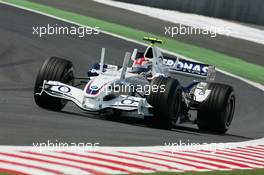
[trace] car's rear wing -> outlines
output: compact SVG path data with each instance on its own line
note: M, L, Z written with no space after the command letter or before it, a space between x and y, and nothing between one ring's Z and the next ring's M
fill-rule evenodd
M169 72L174 73L175 73L187 76L195 77L199 78L204 79L209 82L215 81L214 80L216 75L216 71L214 66L195 62L184 59L177 57L179 58L164 57L163 62L166 66L169 66Z

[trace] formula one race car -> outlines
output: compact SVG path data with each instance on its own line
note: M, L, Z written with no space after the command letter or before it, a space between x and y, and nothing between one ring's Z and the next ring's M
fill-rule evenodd
M145 52L138 52L136 48L132 53L126 52L122 67L114 65L104 64L105 49L102 50L100 63L94 64L88 73L87 77L75 77L73 64L69 61L61 58L53 57L45 61L40 69L35 82L34 97L36 104L41 107L52 110L59 111L66 105L67 101L72 101L80 108L86 111L93 112L112 111L123 116L130 113L130 116L146 118L147 123L154 127L170 129L174 126L187 121L197 124L199 129L218 133L224 133L228 130L233 118L235 106L235 96L233 88L231 86L214 82L216 71L214 66L194 62L179 58L164 57L159 49L154 44L163 42L160 39L146 37L143 39L151 42ZM181 86L178 80L173 78L179 74L194 77L194 80L186 87ZM197 117L192 120L189 111L192 110L197 111ZM84 88L80 88L80 83L76 84L75 81L82 79L85 84ZM129 67L129 60L133 60L133 65Z

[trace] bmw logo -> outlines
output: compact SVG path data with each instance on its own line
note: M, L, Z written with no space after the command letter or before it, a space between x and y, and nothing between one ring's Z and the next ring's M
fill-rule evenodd
M93 90L97 90L98 88L98 86L91 86L91 88L89 89Z

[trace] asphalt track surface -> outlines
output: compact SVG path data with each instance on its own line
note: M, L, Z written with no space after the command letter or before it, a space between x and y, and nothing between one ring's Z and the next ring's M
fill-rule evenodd
M108 21L144 31L153 34L164 36L165 31L164 27L172 26L179 27L179 24L167 22L154 18L133 12L95 2L91 0L66 0L62 1L46 0L30 0L33 2L37 2L42 4L69 11ZM246 61L264 66L264 51L263 53L264 45L256 43L230 37L219 35L215 38L211 38L210 36L202 35L179 35L181 36L174 37L174 39L187 43L212 50L242 59ZM263 27L258 27L254 26L252 27L258 28L263 30Z
M40 38L32 34L32 26L46 26L47 24L70 25L60 21L37 14L12 7L6 5L0 4L0 105L0 145L32 145L32 143L52 141L59 142L93 143L98 142L104 146L134 146L157 145L164 145L164 143L178 142L181 140L186 143L189 142L221 142L242 141L252 139L260 138L264 136L264 126L263 117L264 111L263 106L264 92L233 78L220 74L217 77L217 81L233 85L235 89L237 97L237 106L233 123L229 131L226 135L217 135L210 133L199 132L196 128L196 126L176 128L170 131L150 128L145 125L143 121L130 118L125 118L118 121L110 119L104 116L92 115L84 112L80 110L72 104L68 104L66 108L61 112L54 112L43 109L36 106L33 99L33 89L35 78L39 68L44 60L49 57L54 55L70 59L78 70L78 74L83 75L91 64L99 59L101 47L106 47L106 59L108 63L117 64L121 64L125 51L132 51L135 47L141 49L141 46L110 36L102 34L89 36L85 38L79 38L76 36L52 36Z

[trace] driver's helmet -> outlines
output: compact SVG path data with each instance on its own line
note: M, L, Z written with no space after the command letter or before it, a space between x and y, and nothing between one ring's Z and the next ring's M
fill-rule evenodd
M136 57L132 66L132 71L130 72L134 73L138 73L147 72L150 70L151 64L150 65L149 61L146 60L144 56L144 53L138 53L137 57Z

